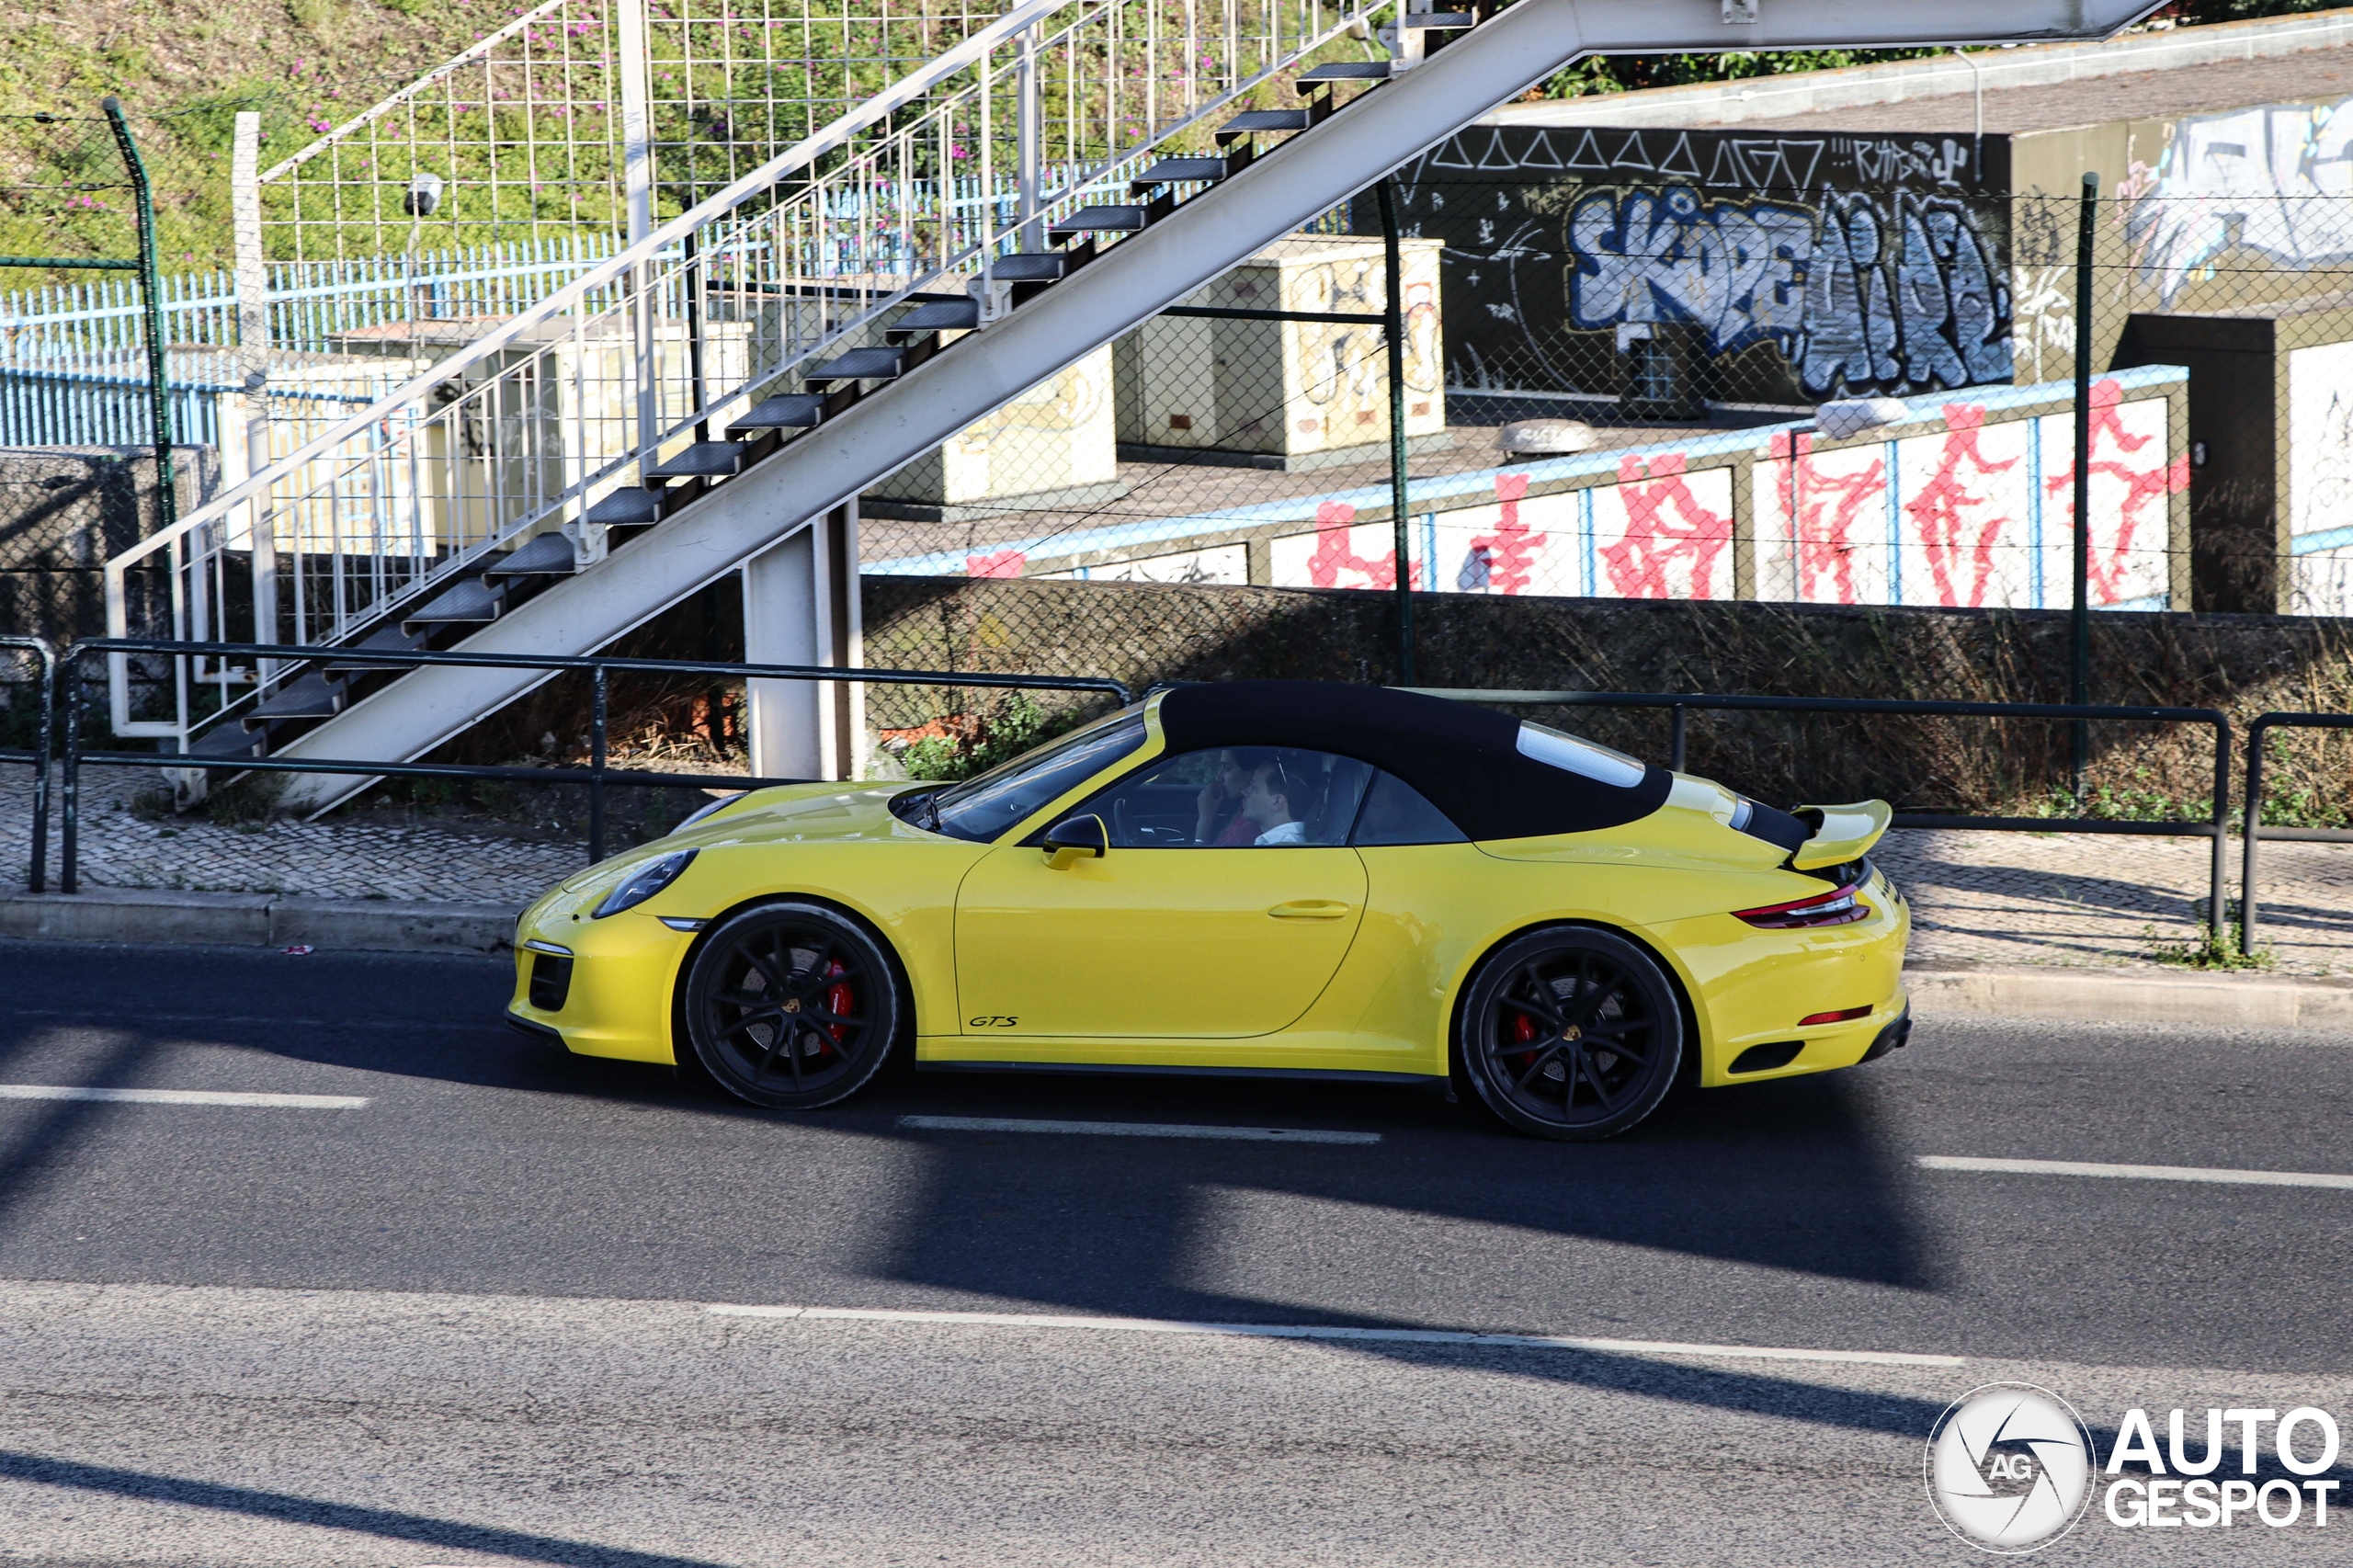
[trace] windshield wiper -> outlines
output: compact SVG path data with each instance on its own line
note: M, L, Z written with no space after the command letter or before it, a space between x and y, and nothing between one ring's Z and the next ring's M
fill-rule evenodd
M938 800L941 787L936 786L928 790L912 793L903 798L907 807L903 818L923 830L941 832Z

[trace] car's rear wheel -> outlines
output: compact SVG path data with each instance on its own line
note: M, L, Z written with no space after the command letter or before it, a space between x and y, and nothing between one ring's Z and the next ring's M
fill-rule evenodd
M1590 927L1563 926L1532 932L1506 944L1483 962L1469 984L1457 1023L1459 1058L1482 1100L1508 1124L1536 1136L1572 1141L1599 1140L1622 1132L1649 1116L1672 1087L1683 1052L1682 1016L1672 983L1651 955L1622 937Z
M771 1108L807 1109L833 1103L861 1088L881 1066L899 1030L900 990L891 958L870 934L843 915L824 905L794 902L760 905L731 916L706 937L688 971L683 1011L695 1055L724 1089L751 1103Z

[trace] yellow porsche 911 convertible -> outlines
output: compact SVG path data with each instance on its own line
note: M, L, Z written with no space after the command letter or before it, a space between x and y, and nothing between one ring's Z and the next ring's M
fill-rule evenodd
M1383 688L1301 682L1239 682L1169 688L963 783L771 787L716 802L667 837L603 862L539 900L519 921L512 1021L583 1054L672 1063L688 1049L728 1091L761 1107L805 1110L851 1096L908 1040L918 1069L1125 1072L1369 1080L1436 1088L1464 1081L1507 1124L1550 1139L1607 1138L1642 1121L1682 1075L1709 1087L1851 1066L1904 1044L1910 1022L1901 975L1909 910L1865 856L1891 822L1883 802L1781 811L1555 730L1465 704Z

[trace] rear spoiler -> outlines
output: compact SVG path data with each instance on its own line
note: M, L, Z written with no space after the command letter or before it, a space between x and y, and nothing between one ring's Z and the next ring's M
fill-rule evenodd
M1800 807L1794 814L1814 830L1811 837L1793 852L1788 864L1792 869L1807 870L1859 860L1873 847L1892 824L1893 810L1885 801L1874 800L1851 804Z

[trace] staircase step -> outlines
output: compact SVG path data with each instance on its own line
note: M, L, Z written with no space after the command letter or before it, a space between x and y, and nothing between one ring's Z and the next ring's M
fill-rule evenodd
M344 695L339 684L330 682L319 674L311 672L282 687L244 716L243 722L247 731L263 730L275 722L331 718L344 708Z
M504 594L476 579L460 583L402 619L404 630L488 623L497 619L504 609Z
M886 331L886 335L892 337L919 335L926 333L977 328L979 322L979 304L976 300L967 299L924 303L892 324Z
M1431 12L1415 13L1408 12L1399 19L1406 29L1438 30L1466 29L1475 26L1476 18L1472 14Z
M1209 156L1165 157L1154 164L1131 182L1131 190L1140 193L1165 184L1212 182L1225 178L1233 171L1227 158Z
M1142 231L1150 219L1146 207L1137 205L1096 205L1083 208L1067 218L1050 224L1048 231L1050 236L1102 233L1131 233Z
M731 439L771 429L813 427L822 421L824 398L811 393L778 394L764 400L730 427L726 433Z
M905 350L895 347L864 347L852 350L818 367L803 378L810 382L893 379L900 374Z
M211 757L250 757L264 755L265 736L241 725L224 723L197 737L186 749L189 755Z
M585 514L584 520L589 523L613 527L644 527L659 521L662 496L659 491L639 487L624 487L610 494L592 506Z
M732 477L739 472L744 453L743 448L731 441L698 441L668 458L661 460L644 472L647 479L657 481L679 479Z
M1281 131L1305 131L1311 124L1311 111L1304 109L1249 110L1226 122L1216 131L1215 139L1220 145L1246 135Z
M356 649L389 652L414 652L425 647L426 639L422 633L413 633L399 626L388 626L377 630L356 645ZM347 680L367 674L398 674L407 666L329 659L322 667L321 673L330 679Z
M1310 89L1310 85L1343 81L1385 81L1392 75L1392 62L1387 61L1367 61L1363 62L1339 62L1317 65L1301 74L1296 80L1302 94Z
M539 535L483 571L483 581L493 583L508 579L540 576L554 577L573 575L577 570L576 553L570 540L558 532Z
M1063 254L1027 252L1016 253L994 258L990 265L991 275L996 281L1009 283L1051 282L1061 280L1068 269L1068 259Z

